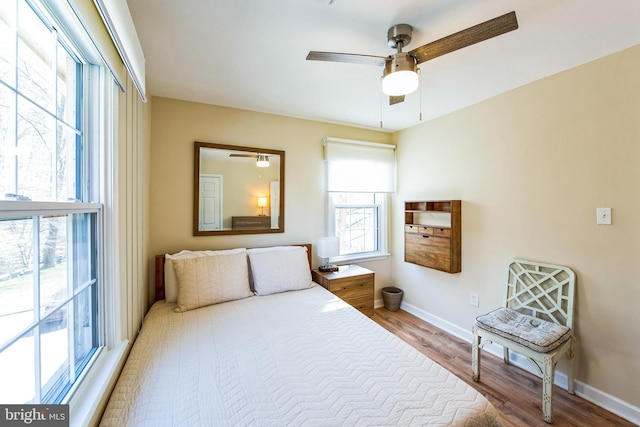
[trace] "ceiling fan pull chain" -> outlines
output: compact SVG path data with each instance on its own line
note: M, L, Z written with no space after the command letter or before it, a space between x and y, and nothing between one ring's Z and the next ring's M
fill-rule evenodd
M419 104L419 120L421 123L422 119L422 103L423 105L422 98L423 86L421 69L419 67L417 70L419 78Z
M380 127L382 130L383 126L383 98L382 83L383 79L381 76L380 83L379 99L380 109Z

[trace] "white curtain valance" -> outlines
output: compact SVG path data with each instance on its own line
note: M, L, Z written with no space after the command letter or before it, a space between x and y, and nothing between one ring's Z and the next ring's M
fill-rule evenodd
M395 191L395 145L368 142L326 137L324 137L324 154L326 163L327 181L327 192L368 192L389 193Z

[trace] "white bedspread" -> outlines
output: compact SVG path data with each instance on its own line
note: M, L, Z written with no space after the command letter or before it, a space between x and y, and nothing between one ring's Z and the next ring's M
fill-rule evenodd
M174 314L175 303L158 302L150 310L107 407L101 426L334 426L500 426L495 408L481 395L461 380L321 287L317 286L310 289L267 296L257 296Z

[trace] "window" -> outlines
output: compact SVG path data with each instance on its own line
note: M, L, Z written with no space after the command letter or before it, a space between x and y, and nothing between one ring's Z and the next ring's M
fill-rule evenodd
M332 138L326 137L324 142L325 150L328 203L329 208L327 230L329 236L336 236L340 238L340 257L331 258L333 262L384 256L388 255L388 195L395 189L395 163L394 146L390 145Z
M387 245L386 241L387 229L387 194L381 193L350 193L330 192L329 197L330 214L331 218L329 235L340 237L340 259L351 259L355 258L387 255Z
M0 403L65 403L69 393L101 346L100 319L101 292L99 276L101 262L102 206L89 201L97 199L98 173L87 165L96 165L99 141L85 124L89 122L87 116L99 108L99 82L88 77L96 69L84 61L57 27L53 18L35 2L23 0L1 0L0 5L0 379Z

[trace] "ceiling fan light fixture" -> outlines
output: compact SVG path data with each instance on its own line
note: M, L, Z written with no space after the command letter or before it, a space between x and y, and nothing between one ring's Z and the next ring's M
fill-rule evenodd
M265 167L269 167L269 163L268 156L263 154L258 154L257 157L256 166L264 168Z
M413 58L406 53L400 52L393 56L391 60L386 63L383 75L382 89L385 94L391 96L399 96L406 95L415 91L419 85L419 78L416 64Z

